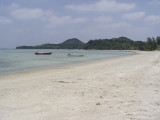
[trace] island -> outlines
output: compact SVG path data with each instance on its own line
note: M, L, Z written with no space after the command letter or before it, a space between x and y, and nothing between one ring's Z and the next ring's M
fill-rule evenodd
M49 43L40 45L32 46L19 46L15 48L18 49L84 49L89 50L87 49L104 50L142 50L149 51L156 50L160 50L160 38L159 36L156 38L147 38L147 41L135 41L130 39L126 37L113 38L109 39L100 39L90 40L86 43L83 42L76 38L72 38L65 41L59 44L53 44Z

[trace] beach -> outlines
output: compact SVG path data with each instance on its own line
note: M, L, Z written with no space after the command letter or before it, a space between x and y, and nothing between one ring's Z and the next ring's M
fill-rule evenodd
M129 56L104 60L100 60L95 62L91 62L75 65L50 69L36 71L12 75L4 76L0 76L0 120L159 120L160 118L160 52L156 51L150 52L138 51L136 55Z

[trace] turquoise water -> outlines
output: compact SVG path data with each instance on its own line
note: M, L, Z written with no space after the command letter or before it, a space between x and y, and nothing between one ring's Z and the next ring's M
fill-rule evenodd
M45 50L39 50L31 49L27 50L17 49L13 49L11 50L0 50L0 76L5 75L13 74L30 71L33 70L38 70L48 68L60 67L68 65L76 64L86 62L92 61L96 60L107 59L118 57L126 56L136 54L133 52L116 51L98 50ZM41 52L41 51L46 52L52 52L52 55L36 55L34 54L36 51ZM69 57L66 55L70 53L78 54L82 54L85 56L83 57Z

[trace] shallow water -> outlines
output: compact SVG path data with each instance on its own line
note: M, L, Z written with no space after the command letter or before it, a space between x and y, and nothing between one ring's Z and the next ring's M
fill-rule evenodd
M42 50L28 49L30 50L18 49L13 49L11 50L0 50L0 76L3 75L15 74L18 73L25 72L33 70L36 70L48 68L61 67L68 65L76 64L85 62L99 60L104 59L108 59L118 57L126 56L136 54L133 52L116 51L100 50L48 50L46 49ZM36 55L34 54L36 51L41 52L41 51L46 52L52 52L52 55ZM83 57L69 57L66 55L70 53L77 54L82 54L85 56Z

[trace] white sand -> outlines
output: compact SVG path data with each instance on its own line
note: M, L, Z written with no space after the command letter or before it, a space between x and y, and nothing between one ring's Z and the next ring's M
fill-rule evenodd
M61 68L34 72L4 77L0 77L0 120L160 120L160 52L139 52L140 54L132 56L115 59L96 62Z

